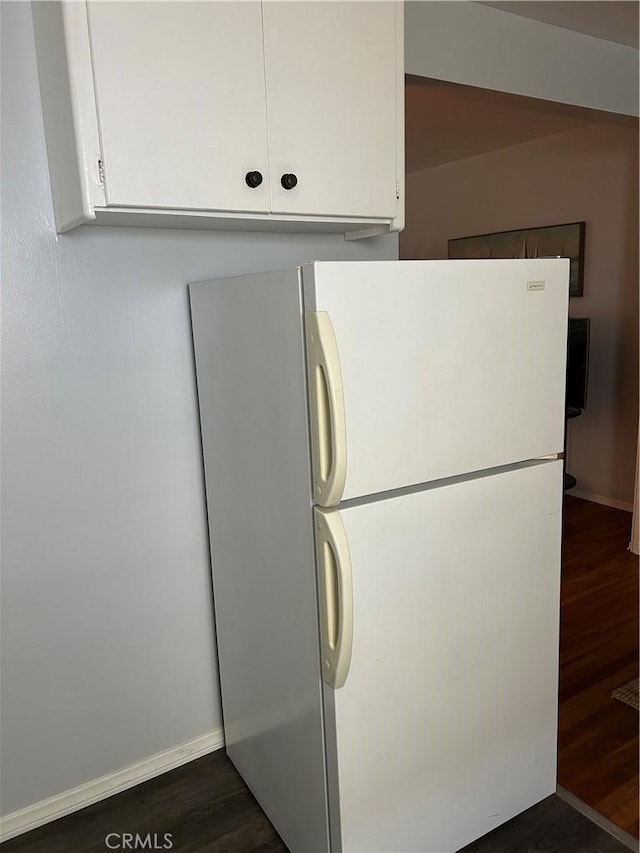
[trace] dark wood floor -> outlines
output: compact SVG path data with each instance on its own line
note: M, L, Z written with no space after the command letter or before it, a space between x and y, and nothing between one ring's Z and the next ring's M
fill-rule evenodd
M638 558L626 550L630 537L631 517L630 513L567 496L565 506L560 657L559 784L629 833L638 837L638 712L609 697L614 688L638 676Z
M109 833L158 834L158 847L162 848L165 833L171 833L174 853L286 853L286 848L260 809L222 749L52 823L6 842L0 848L5 853L106 853L105 839Z
M106 853L105 838L111 833L156 834L159 849L165 843L164 834L170 832L173 853L287 853L287 849L275 832L221 749L214 753L62 819L4 843L1 853ZM585 818L554 795L463 850L466 853L531 853L538 850L547 853L627 853L627 848ZM114 845L117 839L112 836L109 842Z

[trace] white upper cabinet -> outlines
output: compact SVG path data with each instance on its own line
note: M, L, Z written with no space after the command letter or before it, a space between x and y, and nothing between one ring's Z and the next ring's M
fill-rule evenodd
M262 14L260 2L96 2L89 0L88 15L96 103L105 174L106 204L130 207L163 208L192 210L269 211L269 196L266 110L263 81ZM264 180L256 187L249 187L244 176L258 171Z
M114 2L33 2L40 82L56 223L59 232L86 222L229 229L331 231L359 237L404 227L403 3L372 0L353 2L282 2L278 0L246 0L231 2Z
M271 174L271 205L273 212L365 217L373 213L393 219L396 209L396 146L404 141L397 139L396 90L396 54L393 48L397 12L392 2L291 2L287 0L264 0L264 35ZM294 175L297 181L295 188L286 189L285 175Z

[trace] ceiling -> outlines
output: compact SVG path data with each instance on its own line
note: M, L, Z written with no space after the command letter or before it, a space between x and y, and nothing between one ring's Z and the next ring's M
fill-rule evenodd
M577 107L425 78L407 76L405 91L405 123L406 171L411 172L522 143L538 138L570 130L597 121L637 126L636 120ZM612 41L633 46L638 44L638 0L555 0L551 2L544 0L517 0L513 2L482 2L487 6Z
M589 123L593 119L576 117L575 110L569 109L567 115L557 110L557 104L545 104L533 99L419 77L407 77L405 89L405 147L406 171L411 172L521 143L540 137L562 132Z
M481 4L542 22L632 47L638 47L639 21L639 0L515 0L511 2L481 2Z

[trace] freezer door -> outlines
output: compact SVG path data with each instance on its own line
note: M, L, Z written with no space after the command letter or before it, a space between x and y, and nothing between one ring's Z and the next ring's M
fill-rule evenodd
M568 284L569 262L565 259L393 262L320 262L303 267L313 447L315 499L327 507L346 499L558 453L563 447Z
M332 850L395 853L446 853L462 847L555 791L562 472L561 461L527 463L477 479L458 480L414 493L342 509L316 510L321 608L323 612L324 652L329 642L349 660L338 687L332 687L335 672L323 656ZM322 544L327 526L337 542L328 567L323 566ZM349 584L346 606L342 607L341 584Z

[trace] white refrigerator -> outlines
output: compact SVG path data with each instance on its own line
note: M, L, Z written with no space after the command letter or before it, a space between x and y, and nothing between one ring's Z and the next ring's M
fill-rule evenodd
M555 791L563 432L569 262L565 258L540 260L317 262L292 269L193 284L190 293L212 559L214 601L226 747L229 756L292 853L451 853Z

